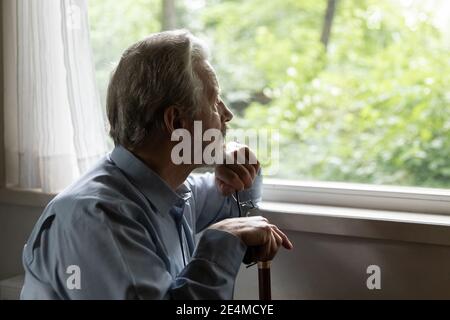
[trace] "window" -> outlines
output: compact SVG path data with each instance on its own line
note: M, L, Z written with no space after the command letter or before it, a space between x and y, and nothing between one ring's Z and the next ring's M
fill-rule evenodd
M226 0L194 1L170 0L89 0L89 16L97 79L102 96L104 98L110 72L125 48L147 34L171 27L187 28L211 44L212 62L218 73L225 99L235 113L234 128L264 128L278 131L281 163L274 177L284 179L349 182L368 184L450 188L450 93L450 62L448 58L450 46L450 4L444 0L376 0L347 1L325 0L283 0L277 1L255 0L240 1ZM268 161L266 167L274 165Z

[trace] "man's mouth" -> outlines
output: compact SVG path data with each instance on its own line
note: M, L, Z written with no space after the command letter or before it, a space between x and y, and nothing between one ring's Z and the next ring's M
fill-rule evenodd
M225 140L226 134L226 132L228 128L227 129L227 125L223 125L223 127L221 131L223 137Z

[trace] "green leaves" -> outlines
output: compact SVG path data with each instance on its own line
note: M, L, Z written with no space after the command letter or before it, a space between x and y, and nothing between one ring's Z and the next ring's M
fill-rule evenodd
M432 20L421 20L412 28L406 17L418 8L408 9L393 5L391 1L362 1L357 4L347 1L340 4L333 29L329 53L324 54L316 38L312 41L311 34L318 34L319 26L311 21L321 21L323 12L295 10L288 15L310 15L310 17L286 27L290 35L309 33L295 41L285 33L277 33L277 26L258 27L255 20L255 27L258 32L256 44L258 48L254 66L265 75L267 92L273 92L270 104L265 106L252 104L244 114L248 124L254 126L268 126L280 129L282 146L281 155L282 163L280 177L298 178L445 187L450 185L446 168L450 166L450 149L441 142L439 149L430 147L432 141L446 141L448 134L441 131L448 116L449 101L445 99L450 77L449 56L441 31L432 26ZM271 109L269 118L262 110ZM301 45L310 42L316 45Z
M449 140L450 120L450 47L448 31L435 27L434 12L425 8L429 1L415 1L409 8L400 1L376 0L339 1L331 31L330 42L326 53L319 40L327 1L307 0L251 0L241 1L215 0L206 2L205 6L195 11L186 3L183 27L191 29L195 34L208 39L211 44L213 64L218 73L224 97L237 114L234 127L278 129L280 133L280 170L277 176L292 179L306 179L444 187L450 187L450 144ZM107 63L117 60L125 47L145 34L159 30L160 1L152 0L130 1L95 0L90 2L92 33L95 57L101 82L107 83Z

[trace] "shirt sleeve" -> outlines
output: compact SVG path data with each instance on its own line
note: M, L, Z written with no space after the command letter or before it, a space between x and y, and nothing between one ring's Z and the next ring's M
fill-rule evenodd
M231 217L237 217L239 212L236 201L234 200L232 196L223 196L219 191L215 182L215 175L212 173L207 173L203 174L191 174L187 180L192 191L195 203L196 221L196 232L200 232L215 222ZM239 192L240 202L251 200L256 204L261 201L262 191L262 174L260 168L251 188Z
M96 218L79 219L59 232L58 268L57 268L60 297L66 299L233 299L234 282L247 247L238 238L226 232L217 230L207 230L202 236L190 262L175 278L168 271L166 263L158 256L158 247L147 230L134 219L110 212L96 211ZM80 271L80 288L68 289L67 282L71 275L66 273L68 265L76 265Z

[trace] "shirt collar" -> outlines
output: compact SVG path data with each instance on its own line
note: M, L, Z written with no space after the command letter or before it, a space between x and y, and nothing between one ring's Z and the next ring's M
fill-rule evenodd
M159 212L164 214L168 212L173 206L182 207L186 201L191 195L191 191L186 182L183 184L174 192L160 176L128 150L122 146L118 145L114 149L110 154L110 158L126 175L133 183L156 208Z

